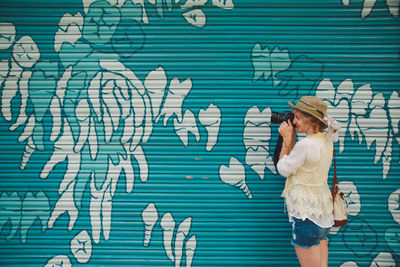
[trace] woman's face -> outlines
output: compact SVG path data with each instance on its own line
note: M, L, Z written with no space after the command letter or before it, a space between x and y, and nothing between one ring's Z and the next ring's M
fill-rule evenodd
M311 128L311 126L305 118L304 119L303 113L297 110L294 110L294 118L293 122L296 127L298 133L308 133L308 132Z

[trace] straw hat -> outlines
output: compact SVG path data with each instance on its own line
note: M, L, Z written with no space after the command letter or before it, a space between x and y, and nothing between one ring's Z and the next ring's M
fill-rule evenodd
M324 116L325 118L327 110L327 106L320 98L313 96L302 96L295 106L294 104L293 104L289 102L288 103L293 110L298 110L302 112L306 113L312 116L320 121L325 125L328 126L327 122L324 121Z

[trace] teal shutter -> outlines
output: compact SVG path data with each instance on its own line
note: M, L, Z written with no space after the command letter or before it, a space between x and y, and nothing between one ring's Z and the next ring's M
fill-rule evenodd
M277 174L271 159L278 136L277 125L270 123L271 112L289 111L288 101L295 102L303 95L316 95L327 102L330 114L342 124L339 141L336 145L339 185L350 201L349 224L340 228L332 228L329 238L329 266L400 266L399 158L400 84L400 44L399 1L330 1L160 0L105 0L93 1L1 0L0 5L0 235L1 250L0 264L6 266L74 266L86 264L90 266L297 266L298 262L290 241L291 231L281 194L286 179Z

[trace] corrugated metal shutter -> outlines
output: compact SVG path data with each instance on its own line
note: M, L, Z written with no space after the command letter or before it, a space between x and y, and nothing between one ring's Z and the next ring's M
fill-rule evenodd
M277 126L269 124L271 111L282 112L288 109L287 103L307 94L323 97L331 108L331 114L342 122L343 127L337 148L339 185L351 201L348 225L331 231L329 246L330 252L329 266L400 266L399 158L400 82L399 50L400 46L399 1L330 1L164 0L55 1L39 0L0 0L0 88L1 92L0 179L0 265L60 265L207 266L297 266L297 259L290 243L291 231L280 195L285 180L275 172L271 159L277 136Z

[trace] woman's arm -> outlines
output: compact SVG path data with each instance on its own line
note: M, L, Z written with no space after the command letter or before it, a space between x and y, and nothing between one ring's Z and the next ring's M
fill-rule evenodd
M282 147L280 155L280 159L281 159L286 155L290 154L293 148L296 143L296 133L291 121L287 121L289 122L284 122L280 125L279 130L279 132L283 139Z

